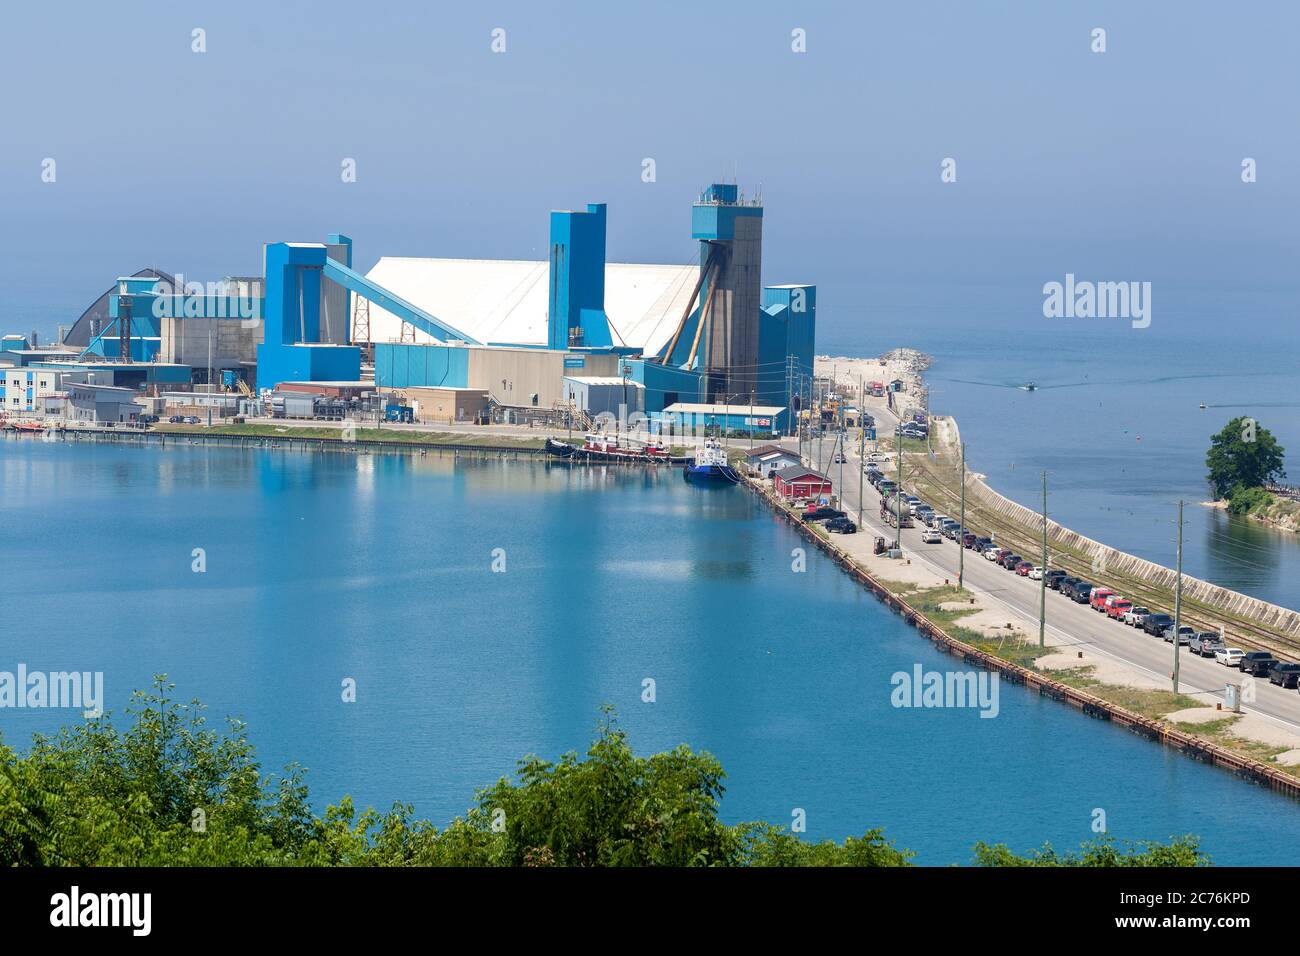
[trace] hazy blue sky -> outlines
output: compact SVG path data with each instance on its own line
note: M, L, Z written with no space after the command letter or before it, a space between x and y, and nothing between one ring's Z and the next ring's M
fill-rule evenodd
M200 279L259 271L263 241L318 240L335 229L352 235L362 269L383 255L543 258L549 209L608 201L610 260L684 262L693 258L688 205L703 184L732 175L766 197L764 281L815 281L827 329L899 320L987 321L1040 306L1042 284L1072 271L1087 278L1152 280L1157 310L1179 308L1186 321L1216 320L1224 307L1293 329L1296 318L1300 59L1293 50L1300 19L1296 3L788 3L540 4L343 3L307 2L7 4L0 40L0 125L1 326L18 327L45 308L79 308L121 274L152 264ZM1258 183L1240 182L1242 157L1258 160ZM1107 29L1107 53L1090 52L1091 28ZM940 183L942 158L957 159L958 182ZM342 158L357 159L358 182L340 182ZM57 159L57 183L41 183L41 160ZM207 53L191 53L192 28L206 29ZM490 52L492 28L506 29L506 53ZM642 158L656 159L657 183L641 182ZM807 30L807 53L791 52L793 28Z

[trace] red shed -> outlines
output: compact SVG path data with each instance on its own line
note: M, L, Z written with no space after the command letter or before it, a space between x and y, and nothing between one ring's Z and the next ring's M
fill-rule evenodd
M833 484L829 477L815 470L801 466L790 466L777 472L774 477L774 488L777 493L787 498L803 497L814 498L832 493Z

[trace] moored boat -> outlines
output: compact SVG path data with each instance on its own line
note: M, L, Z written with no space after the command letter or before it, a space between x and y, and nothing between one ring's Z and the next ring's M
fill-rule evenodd
M693 460L683 467L683 479L692 483L709 485L734 484L740 482L740 476L728 461L725 450L717 439L705 439L704 445L696 452Z

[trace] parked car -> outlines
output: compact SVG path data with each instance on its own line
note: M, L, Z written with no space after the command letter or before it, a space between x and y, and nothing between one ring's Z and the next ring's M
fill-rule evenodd
M186 416L184 420L186 424L199 424L201 423L200 419L196 416L190 415L192 416Z
M807 522L813 522L838 518L845 517L845 512L825 506L812 507L804 511L802 515L802 519Z
M1085 582L1080 582L1072 587L1073 600L1078 604L1087 604L1094 587L1091 583Z
M1174 624L1173 619L1170 615L1161 613L1151 613L1145 617L1142 624L1142 628L1145 633L1158 637L1163 636L1163 631Z
M1196 634L1195 629L1189 626L1181 625L1178 629L1178 642L1180 646L1188 646L1191 638ZM1173 643L1174 637L1174 629L1171 625L1163 631L1161 636L1164 641L1168 643Z
M997 547L991 547L984 552L984 555L987 560L995 562L1000 562L1002 558L1011 553L1008 549Z
M1261 651L1253 651L1245 654L1241 659L1238 665L1240 671L1255 676L1265 676L1278 661L1271 652Z
M1051 569L1046 572L1046 586L1053 590L1059 590L1062 581L1066 580L1070 576L1060 569Z
M1017 564L1023 560L1022 556L1012 553L1001 560L1002 567L1007 570L1014 570Z
M1126 599L1121 598L1117 600L1111 600L1106 607L1106 613L1108 617L1118 620L1122 620L1124 615L1133 605L1131 601Z
M931 544L942 543L943 538L940 532L928 528L922 532L921 537L922 543Z
M1188 644L1189 650L1203 657L1211 657L1225 645L1217 632L1201 631L1194 634Z
M1142 622L1142 618L1151 613L1148 608L1139 606L1133 606L1126 610L1122 618L1124 623L1130 626L1140 626Z
M825 527L828 532L832 532L846 534L851 534L857 531L857 524L846 516L830 518L826 523Z
M1214 657L1217 662L1225 666L1232 667L1237 667L1244 656L1244 652L1238 648L1221 648L1215 652Z
M1068 598L1072 599L1074 587L1081 583L1081 579L1071 576L1067 576L1061 580L1057 589L1062 594Z
M1272 667L1268 673L1270 683L1287 688L1297 687L1300 682L1300 664L1288 662L1279 662Z
M1042 580L1043 578L1044 570L1042 566L1035 565L1031 567L1026 576L1032 580Z
M977 546L978 538L973 532L965 532L962 537L962 543L964 548L969 549L973 549Z
M992 547L993 543L991 538L984 536L976 537L976 543L973 550L977 551L978 553L982 554L990 547Z
M1034 566L1028 561L1022 560L1016 564L1013 570L1018 576L1027 577Z
M1091 593L1089 600L1090 606L1095 610L1104 611L1104 602L1106 598L1113 596L1116 593L1111 589L1104 587L1095 587Z
M173 424L182 423L185 421L185 416L177 415L173 415L168 417L168 422Z

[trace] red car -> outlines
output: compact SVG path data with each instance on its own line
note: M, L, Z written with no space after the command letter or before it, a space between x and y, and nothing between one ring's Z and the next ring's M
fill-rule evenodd
M1111 600L1110 604L1105 609L1106 614L1111 618L1116 619L1122 619L1124 614L1133 607L1132 601L1121 598L1116 598Z
M1113 596L1115 592L1108 588L1101 587L1094 588L1089 597L1089 603L1095 610L1104 611L1106 598Z
M1020 576L1028 576L1029 573L1033 566L1029 561L1020 561L1015 568L1015 573Z

